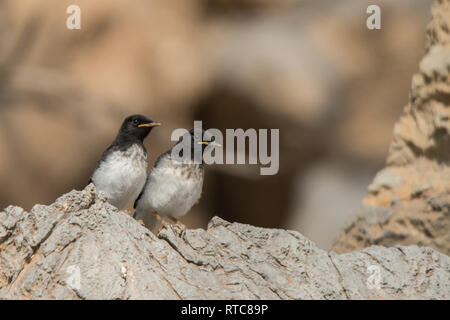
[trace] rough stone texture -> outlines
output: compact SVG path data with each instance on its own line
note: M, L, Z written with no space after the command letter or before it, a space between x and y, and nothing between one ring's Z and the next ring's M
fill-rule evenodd
M425 55L420 64L419 72L413 76L409 102L394 129L394 139L390 149L385 168L378 173L368 189L369 193L364 200L364 206L360 214L348 224L332 248L338 252L347 252L375 244L387 246L415 244L429 246L450 255L450 79L450 34L449 30L450 18L450 0L438 0L432 8L433 18L427 29L427 37Z
M416 246L388 248L374 246L360 251L345 254L327 253L297 232L275 229L265 229L226 221L216 217L211 220L206 231L201 229L180 231L177 227L167 227L159 232L159 238L126 214L109 205L102 194L96 194L92 184L82 191L73 191L63 196L50 206L37 205L28 213L17 207L10 206L0 213L0 298L59 299L309 299L404 299L421 298L450 299L450 257L429 248L420 248ZM366 282L369 276L366 268L373 264L380 268L380 289L369 289ZM77 267L80 273L79 286L69 278Z

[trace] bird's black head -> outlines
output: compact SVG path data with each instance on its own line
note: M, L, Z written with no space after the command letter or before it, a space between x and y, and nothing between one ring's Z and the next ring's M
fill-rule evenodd
M131 115L124 120L121 127L119 131L118 138L129 140L134 140L136 139L142 142L145 138L155 126L160 126L161 124L156 122L142 115Z

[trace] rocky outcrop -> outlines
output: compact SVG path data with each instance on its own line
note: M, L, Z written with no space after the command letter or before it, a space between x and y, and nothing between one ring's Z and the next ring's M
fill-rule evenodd
M394 129L394 140L391 146L385 168L378 173L369 188L369 193L364 200L364 206L361 213L348 224L333 247L337 252L345 252L376 244L387 246L415 244L429 246L450 255L450 80L450 34L449 30L450 18L450 0L439 0L433 7L433 19L427 29L427 44L424 56L420 64L419 72L413 76L409 102Z
M421 298L450 299L450 258L430 248L420 248L416 246L388 248L374 246L360 251L345 254L327 253L297 232L275 229L265 229L226 221L216 217L211 220L207 230L180 230L174 226L165 228L156 236L128 215L107 203L103 195L96 194L92 184L84 190L67 193L50 206L35 205L29 213L11 205L0 214L0 298L7 299L228 299L403 299Z

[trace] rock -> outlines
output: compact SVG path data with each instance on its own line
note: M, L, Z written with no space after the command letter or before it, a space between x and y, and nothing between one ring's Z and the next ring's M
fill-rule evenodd
M445 77L448 73L448 69L450 66L450 61L449 48L439 45L435 45L429 49L429 51L423 59L420 64L420 71L426 76L431 78L435 74Z
M375 246L359 251L340 255L322 250L298 232L276 229L265 229L243 224L228 222L215 216L205 230L199 229L182 231L176 226L166 227L156 236L128 215L107 203L102 193L97 195L92 184L81 191L73 191L61 197L49 206L36 205L29 213L19 208L10 206L0 213L1 238L0 243L0 299L389 299L450 299L450 257L429 248L420 248L416 246L387 248ZM441 207L441 201L434 199L434 207ZM379 281L372 280L379 275Z
M413 76L409 102L394 129L394 139L388 155L386 167L378 173L369 188L369 193L364 200L363 210L349 222L347 227L343 230L333 248L338 252L346 252L352 250L359 250L374 243L387 246L415 244L432 247L446 254L450 254L450 215L449 211L450 199L450 78L449 74L450 52L450 33L447 26L450 21L450 0L436 1L433 7L433 18L427 29L427 42L426 53L421 62L419 72ZM383 216L375 220L365 213L372 210L393 212L387 218Z
M402 178L398 176L395 176L389 169L385 169L378 172L378 173L374 179L373 183L368 187L368 191L373 193L378 192L381 188L394 189L402 182Z

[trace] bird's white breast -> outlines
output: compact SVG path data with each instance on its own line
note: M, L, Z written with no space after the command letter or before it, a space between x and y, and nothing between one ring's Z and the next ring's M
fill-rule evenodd
M142 215L152 213L151 211L156 212L161 215L176 218L184 216L199 199L201 195L203 182L203 169L199 168L196 164L188 164L176 163L170 160L164 160L164 162L156 167L154 167L150 173L144 192L139 202L137 209L137 218ZM194 170L189 170L187 166L197 166Z
M116 151L112 153L104 159L94 173L92 179L97 189L104 191L108 198L110 203L114 205L119 209L123 209L131 202L137 198L145 182L146 177L147 159L146 153L140 145L133 145L125 151Z

